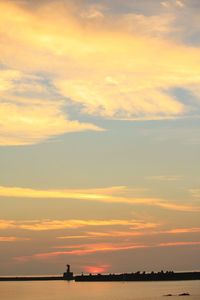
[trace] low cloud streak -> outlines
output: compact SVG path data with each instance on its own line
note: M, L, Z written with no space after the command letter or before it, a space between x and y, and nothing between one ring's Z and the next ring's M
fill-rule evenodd
M61 249L65 248L68 250L64 251L57 251L41 253L38 253L31 256L27 256L15 257L15 260L22 262L26 262L30 260L46 260L54 258L61 256L73 255L78 256L90 255L94 253L103 252L108 253L106 252L124 251L153 248L165 247L198 246L200 245L200 241L182 241L178 242L172 242L144 244L130 243L118 243L113 244L109 243L85 244L83 244L78 246L76 245L55 247L57 248L61 248Z
M96 201L106 203L120 203L132 205L141 205L156 206L165 209L177 211L190 212L200 212L200 207L197 205L190 205L177 203L158 198L153 198L135 197L130 196L130 192L133 193L134 191L124 186L116 187L111 187L99 189L70 189L48 190L40 190L28 188L14 187L8 187L0 186L0 197L33 198L46 199L50 199L54 198L57 199L61 199L89 201Z
M103 220L99 219L89 220L67 219L69 220L31 220L27 221L23 220L19 221L15 220L0 220L0 230L11 229L20 229L34 231L41 231L70 229L74 229L86 227L97 227L120 226L128 226L134 229L140 230L143 229L148 229L157 227L157 224L143 221L135 220L118 219Z

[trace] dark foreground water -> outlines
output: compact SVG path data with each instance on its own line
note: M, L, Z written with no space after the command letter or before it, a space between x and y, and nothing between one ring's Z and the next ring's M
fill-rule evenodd
M37 281L32 282L0 282L0 299L3 300L73 300L149 300L166 299L179 300L183 299L194 300L200 300L200 281L163 282L91 282L82 282L48 281L41 282ZM176 296L179 294L185 292L189 292L191 296ZM162 295L169 294L169 293L175 295L171 297L165 297Z

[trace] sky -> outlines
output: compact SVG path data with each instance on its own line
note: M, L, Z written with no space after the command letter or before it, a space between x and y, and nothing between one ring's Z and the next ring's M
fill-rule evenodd
M0 204L0 276L12 275L61 274L69 263L75 273L98 273L173 270L200 270L199 252L200 248L200 173L199 169L200 137L200 5L199 0L43 0L0 0Z

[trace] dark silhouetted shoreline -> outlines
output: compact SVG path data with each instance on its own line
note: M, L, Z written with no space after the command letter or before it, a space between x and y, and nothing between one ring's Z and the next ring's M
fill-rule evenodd
M66 272L61 276L26 276L4 277L0 277L0 281L51 281L60 280L71 281L73 280L77 282L87 282L110 281L169 281L200 280L200 272L165 272L161 271L161 272L142 273L138 272L134 273L110 274L91 274L73 275L73 272Z
M60 280L64 280L63 276L16 276L14 277L0 277L0 281L49 281Z
M111 274L103 274L91 275L93 274L87 275L75 276L75 281L87 282L88 280L89 282L96 281L170 281L191 280L200 280L200 272L182 272L178 273L172 272L162 272L164 271L156 273L152 272L153 273L147 273L143 272L143 273L138 272L134 273Z

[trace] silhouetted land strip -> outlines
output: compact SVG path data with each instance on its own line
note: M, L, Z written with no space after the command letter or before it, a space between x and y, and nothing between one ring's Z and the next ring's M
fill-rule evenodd
M74 280L78 282L90 282L113 281L169 281L192 280L200 280L200 272L181 272L179 273L171 272L163 272L153 273L155 272L147 273L143 272L143 273L138 272L134 273L111 274L92 274L84 275L86 274L79 275L75 275L71 272L67 273L66 271L62 276L28 276L4 277L0 277L0 281L47 281L64 280L69 281Z
M76 276L74 277L75 281L87 282L106 281L170 281L191 280L200 280L200 272L186 272L178 273L172 272L144 273L137 272L135 273L111 274L84 275Z
M17 276L15 277L0 277L0 281L51 281L60 280L64 280L63 276Z

